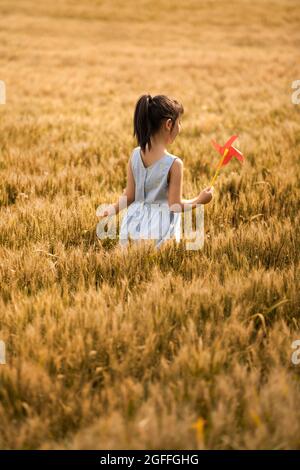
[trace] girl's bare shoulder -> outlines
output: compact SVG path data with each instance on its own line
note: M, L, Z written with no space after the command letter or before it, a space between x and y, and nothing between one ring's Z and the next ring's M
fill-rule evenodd
M170 155L173 157L173 161L171 166L171 170L173 168L179 169L183 168L183 160L179 157L175 155Z
M172 177L178 177L182 174L183 170L183 163L182 159L176 156L174 156L173 160L170 167L168 174L168 183L170 180L170 175L172 175Z

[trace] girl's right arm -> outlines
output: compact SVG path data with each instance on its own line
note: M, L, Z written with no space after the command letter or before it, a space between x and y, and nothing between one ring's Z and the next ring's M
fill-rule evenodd
M182 160L177 158L172 165L170 169L170 177L168 193L168 202L170 209L174 212L181 212L184 210L191 210L199 204L206 204L210 202L213 196L214 187L209 187L205 188L199 195L192 199L183 199L182 196L183 169L183 164Z

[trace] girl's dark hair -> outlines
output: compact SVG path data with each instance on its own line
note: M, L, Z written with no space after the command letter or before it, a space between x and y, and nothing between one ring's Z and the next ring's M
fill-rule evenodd
M147 145L150 151L151 149L151 144L150 137L158 132L164 119L172 119L172 130L178 116L184 113L184 108L179 102L164 95L157 95L153 97L145 94L140 97L137 102L135 107L133 124L134 128L133 136L136 136L139 145L144 153Z

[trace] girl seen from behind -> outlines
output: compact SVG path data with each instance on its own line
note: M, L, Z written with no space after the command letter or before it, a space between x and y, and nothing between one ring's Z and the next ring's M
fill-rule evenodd
M183 184L183 161L178 157L168 152L167 147L172 144L181 130L181 118L184 113L184 108L179 102L164 95L157 95L152 98L150 95L142 95L138 100L135 107L133 123L134 130L133 134L137 140L138 146L133 149L127 165L127 186L118 202L101 211L99 215L101 219L118 213L126 207L127 211L121 222L119 237L121 245L127 245L129 238L136 241L152 239L158 249L167 240L174 238L178 242L181 237L181 217L183 210L191 210L199 204L206 204L210 202L213 196L213 187L204 189L195 198L187 200L182 198Z

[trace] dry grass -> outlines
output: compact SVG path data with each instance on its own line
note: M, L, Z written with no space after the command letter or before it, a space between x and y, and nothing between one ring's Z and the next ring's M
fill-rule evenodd
M166 2L76 1L44 2L0 0L0 79L6 82L8 104L0 107L0 262L0 337L7 345L7 364L0 366L0 448L60 448L300 449L299 367L291 363L292 341L300 338L299 267L299 197L300 107L291 103L291 82L299 78L300 14L297 1L239 0ZM143 92L164 93L184 102L183 132L169 150L185 161L184 198L194 197L208 182L218 158L209 142L212 137L221 142L236 131L239 135L239 146L248 158L242 169L237 162L225 168L217 183L215 201L205 208L205 244L202 251L186 251L184 244L165 246L158 254L152 246L132 246L126 254L119 249L118 240L96 240L97 205L115 200L125 186L127 160L133 147L132 119L135 102ZM192 426L199 419L198 431Z

